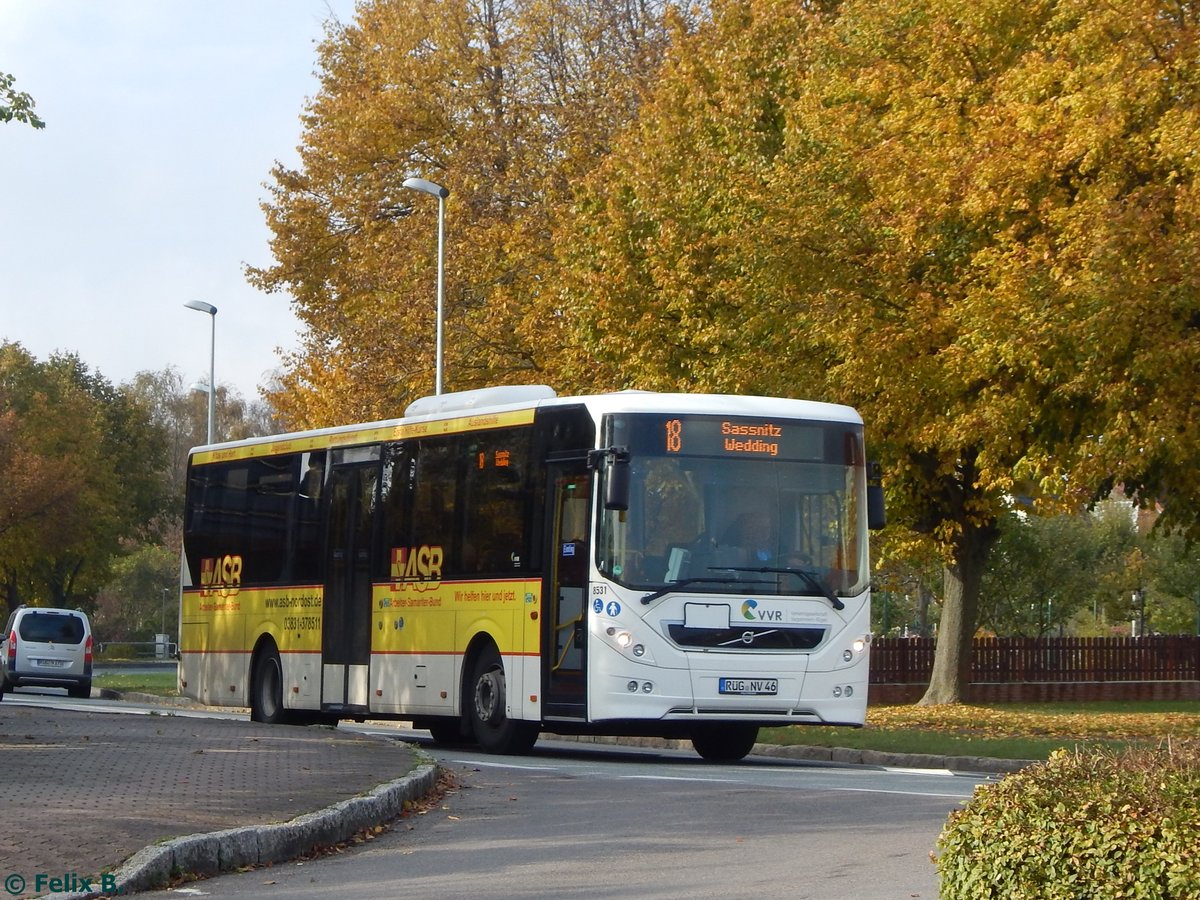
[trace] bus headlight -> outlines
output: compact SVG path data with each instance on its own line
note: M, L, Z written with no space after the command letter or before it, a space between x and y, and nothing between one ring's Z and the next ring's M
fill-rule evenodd
M605 634L616 648L626 654L645 662L653 662L653 657L646 645L641 642L635 642L635 636L632 631L615 626L608 626L605 630Z
M606 634L612 638L618 647L623 649L627 648L632 644L633 638L631 632L624 630L620 630L610 625L606 630Z

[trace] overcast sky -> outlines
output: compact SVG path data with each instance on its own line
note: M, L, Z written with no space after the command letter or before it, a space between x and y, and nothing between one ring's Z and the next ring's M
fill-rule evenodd
M55 350L75 352L91 369L120 384L141 371L177 366L187 384L208 381L210 326L209 316L183 307L191 299L216 305L215 378L251 399L280 364L278 349L294 349L300 327L285 296L263 294L246 283L244 266L269 264L268 232L260 206L274 161L296 164L303 102L317 90L316 49L327 19L352 20L354 0L0 0L0 71L15 76L15 89L31 94L46 128L38 131L18 123L0 124L0 339L18 342L43 361Z

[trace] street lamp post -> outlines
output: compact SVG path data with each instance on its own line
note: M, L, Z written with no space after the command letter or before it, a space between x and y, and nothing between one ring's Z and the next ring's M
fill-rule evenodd
M215 409L215 317L218 309L213 305L199 300L193 300L185 303L185 307L208 314L211 318L210 357L210 368L208 389L207 444L213 443L214 435Z
M449 195L449 190L443 186L421 178L407 178L402 184L406 188L430 194L438 198L438 237L437 248L438 258L437 281L436 334L435 367L435 395L442 394L443 378L444 281L444 210L445 200Z

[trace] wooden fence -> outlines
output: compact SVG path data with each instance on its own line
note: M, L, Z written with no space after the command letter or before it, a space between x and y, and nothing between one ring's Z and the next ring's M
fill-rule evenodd
M1200 636L1151 636L1139 638L988 638L975 640L971 680L972 684L1015 684L1087 682L1151 682L1200 680ZM871 643L871 684L927 684L930 678L934 654L934 638L877 638Z

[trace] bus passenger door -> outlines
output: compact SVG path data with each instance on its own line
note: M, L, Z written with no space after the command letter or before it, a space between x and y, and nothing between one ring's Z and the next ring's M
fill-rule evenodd
M322 704L324 708L349 709L366 712L369 700L369 671L371 607L371 554L378 479L378 463L334 466L326 489L329 504L326 543L326 580L324 596L322 644Z
M545 599L543 621L543 670L546 674L544 719L586 720L587 591L591 552L588 541L591 477L585 459L550 462L547 509L549 545L548 568L543 593Z

